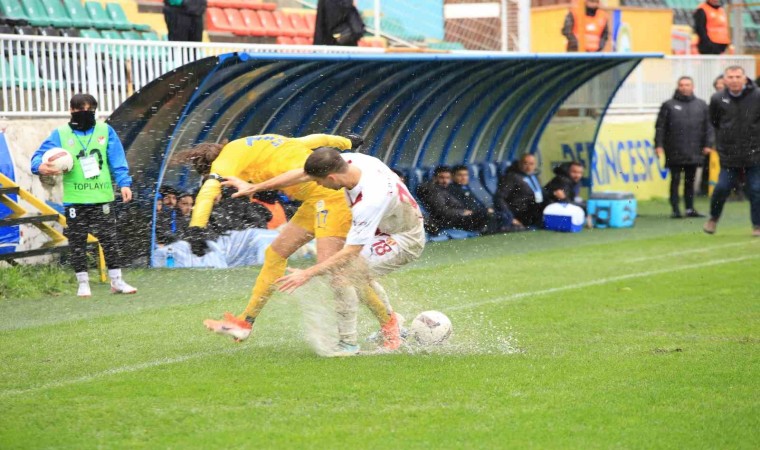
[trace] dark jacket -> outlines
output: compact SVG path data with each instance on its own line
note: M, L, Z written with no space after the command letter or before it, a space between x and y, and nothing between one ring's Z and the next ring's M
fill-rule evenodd
M202 16L205 14L207 6L207 0L183 0L181 6L171 6L168 0L164 0L164 12L177 13L195 16Z
M422 185L418 188L417 195L422 205L427 211L429 215L429 220L433 226L440 229L447 228L463 229L471 231L479 231L486 225L487 219L487 214L474 214L469 216L465 216L465 210L469 209L453 195L449 188L438 185L433 180Z
M317 11L315 28L313 42L314 45L340 45L355 46L364 33L365 26L357 9L353 4L353 0L319 0L317 4ZM354 34L350 37L348 42L338 42L333 35L345 33Z
M745 88L738 97L733 97L727 88L723 91L714 94L711 98L709 109L710 119L716 133L717 146L721 166L730 167L747 167L760 165L760 91L752 81L748 79Z
M487 212L487 206L481 203L473 194L469 186L463 186L452 182L448 187L449 192L463 205L466 210Z
M518 220L525 226L534 226L541 225L544 205L544 201L537 202L532 183L540 190L542 190L539 179L536 175L530 176L520 170L518 162L510 166L505 175L500 178L497 191L494 197L494 208L498 211L511 211Z
M693 14L695 34L699 35L699 40L697 46L700 54L722 54L728 46L728 44L718 44L711 41L707 34L707 18L705 12L701 9L696 9ZM722 7L716 7L708 3L707 6L717 9Z
M555 177L547 183L544 189L544 196L546 204L562 201L573 202L576 196L578 196L580 192L580 183L575 183L572 179L569 174L570 163L562 163L562 164L554 169ZM561 200L554 196L554 191L559 190L563 190L566 198L565 200Z
M255 228L266 229L268 223L273 217L271 212L264 206L260 204L251 202L246 198L224 198L216 205L215 205L210 217L209 226L216 234L223 234L235 230L243 230L251 228Z
M168 244L180 239L180 237L189 226L190 220L190 216L183 216L181 212L178 208L165 208L157 213L156 220L156 239L159 244Z
M676 91L673 98L663 103L656 122L655 147L664 147L667 166L678 165L701 165L703 160L702 148L714 146L713 135L709 119L708 106L704 101L693 96L687 97Z

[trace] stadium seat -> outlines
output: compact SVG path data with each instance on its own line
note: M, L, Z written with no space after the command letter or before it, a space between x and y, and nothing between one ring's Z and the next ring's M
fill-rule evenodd
M313 36L315 30L316 24L316 14L304 14L304 18L308 26L308 28L312 36Z
M271 13L280 31L279 36L288 36L292 37L299 36L299 32L294 28L292 23L290 19L281 11L273 11Z
M297 36L293 38L295 44L298 45L312 45L313 38L307 37Z
M104 30L100 32L102 33L101 34L104 39L113 39L117 40L124 39L124 38L120 32L115 30Z
M470 174L469 185L471 191L476 198L487 207L493 207L493 200L492 196L485 188L481 180L480 169L477 165L467 165Z
M228 24L232 32L237 35L247 36L252 34L247 27L239 9L227 8L223 10L223 11L227 19Z
M42 0L41 5L47 15L53 26L58 27L70 27L73 25L73 21L68 16L60 0Z
M287 36L278 36L276 39L276 44L281 45L295 45L295 41L293 37Z
M149 41L158 41L160 40L156 32L152 31L147 31L149 32L142 32L142 40Z
M99 31L91 29L82 29L80 32L80 37L84 38L93 39L102 39L103 37Z
M121 31L121 34L124 40L125 39L139 41L143 40L143 38L142 34L135 31L129 30L125 30L127 31Z
M37 27L29 26L30 25L27 25L23 26L17 26L15 29L15 34L19 35L30 36L35 35L39 35L39 31Z
M496 164L491 162L492 163L481 163L480 166L481 174L481 178L483 185L488 192L492 196L494 196L498 188L498 184L499 178L498 169Z
M120 4L116 3L106 3L106 12L109 17L115 24L115 29L126 30L149 31L151 26L144 24L135 24L130 22Z
M46 80L41 78L39 70L33 60L28 55L15 55L11 57L12 65L14 68L14 72L19 85L25 88L35 88L38 84L41 88L45 85L50 89L62 89L63 83L56 80Z
M270 11L261 10L256 12L258 13L262 24L268 36L278 36L285 34L281 33L275 18Z
M89 28L93 27L93 22L90 18L85 8L79 0L63 0L63 5L68 16L71 20L74 27L81 28Z
M238 9L246 7L241 5L246 3L240 0L208 0L207 5L209 7L221 8L222 9L229 8Z
M289 18L293 27L296 31L298 36L303 37L313 37L313 31L310 27L303 14L294 13L285 16Z
M27 22L28 18L24 10L21 6L19 0L0 0L0 13L7 19L14 21L20 21Z
M80 33L78 29L73 27L69 28L65 28L61 30L61 36L64 37L80 37Z
M262 24L259 16L257 12L249 9L244 9L246 10L241 10L241 14L243 21L251 36L267 36L267 33Z
M40 35L44 36L53 37L60 37L61 35L58 28L50 26L46 27L40 27L39 30Z
M207 8L207 28L209 32L224 32L228 33L232 32L232 30L225 14L223 10L216 8Z
M13 34L13 27L10 27L12 26L6 24L2 24L1 26L0 24L0 34Z
M48 26L53 25L53 20L48 16L47 12L39 0L23 0L22 5L26 14L27 19L32 26Z
M100 3L93 1L86 1L84 6L95 28L100 29L113 29L115 26L114 22L108 16Z

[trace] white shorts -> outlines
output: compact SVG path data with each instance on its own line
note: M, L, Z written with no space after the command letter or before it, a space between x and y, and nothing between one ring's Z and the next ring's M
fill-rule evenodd
M421 223L420 226L412 231L389 235L385 234L377 235L371 244L365 245L361 252L362 257L366 260L370 271L373 276L381 276L389 273L419 258L424 248L425 242L425 235L424 228Z

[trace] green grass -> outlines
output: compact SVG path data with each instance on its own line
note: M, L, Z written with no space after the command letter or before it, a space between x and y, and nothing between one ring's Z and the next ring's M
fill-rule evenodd
M326 291L317 285L301 291L300 297L275 296L259 320L252 338L239 346L206 332L201 320L243 308L257 270L127 270L127 280L141 290L136 296L109 296L107 285L95 285L92 299L80 301L71 294L54 297L39 295L0 300L0 448L690 448L760 448L760 335L760 240L751 238L747 203L729 204L716 236L701 233L702 220L669 220L665 202L648 202L634 230L589 230L575 235L532 232L429 245L421 261L384 280L398 310L410 318L423 309L440 309L449 315L456 328L449 345L437 351L337 359L318 358L304 341L300 302L322 300ZM365 335L377 326L363 310L360 330Z
M56 264L37 266L27 266L21 265L13 267L0 268L0 300L31 298L46 296L59 296L76 288L76 282L64 268Z

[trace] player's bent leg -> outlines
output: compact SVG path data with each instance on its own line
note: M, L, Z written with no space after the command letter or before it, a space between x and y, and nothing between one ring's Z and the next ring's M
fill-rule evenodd
M266 250L264 263L254 285L248 304L244 312L236 317L230 313L226 313L224 319L220 320L211 319L204 321L204 325L210 330L220 334L229 336L238 342L247 339L251 332L253 324L274 290L274 282L284 274L287 266L287 258L303 245L312 239L310 232L298 226L288 223L279 235Z

